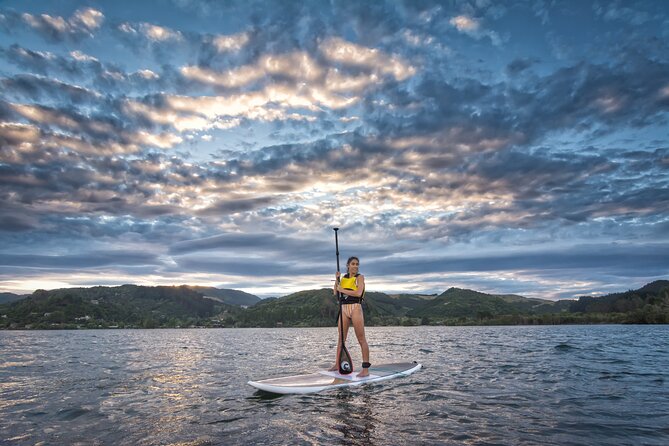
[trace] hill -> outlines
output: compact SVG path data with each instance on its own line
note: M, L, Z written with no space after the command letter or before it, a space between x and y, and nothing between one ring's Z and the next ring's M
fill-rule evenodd
M409 294L389 295L384 293L374 292L367 292L365 298L365 320L368 325L415 325L420 323L421 321L417 319L413 320L408 316L411 312L427 305L437 296L433 295L423 295Z
M0 293L0 304L10 303L13 302L17 301L26 297L25 295L19 295L12 293Z
M637 290L631 290L621 293L614 293L599 297L582 296L576 301L571 303L569 311L573 313L594 314L624 314L628 315L625 321L641 323L669 323L669 280L659 280L650 283Z
M505 315L532 315L558 313L567 311L568 303L545 300L512 295L492 295L471 290L455 288L451 288L424 305L409 312L407 316L419 318L425 323L436 321L443 323L454 320L458 320L462 322L473 319L481 321L493 319Z
M454 324L497 323L527 323L527 319L508 321L500 320L501 316L540 315L566 312L571 301L557 302L511 295L490 295L470 290L451 288L439 296L407 294L393 295L377 292L367 292L364 303L366 326L391 325ZM338 305L330 289L320 289L299 292L270 301L263 301L239 314L238 325L243 327L294 326L331 326L335 324L338 311Z
M331 289L322 289L297 292L280 298L264 300L238 314L237 326L244 327L304 326L332 326L335 322L338 312L338 308Z
M209 298L224 304L242 306L251 306L256 304L262 300L257 296L239 290L229 289L222 289L213 287L191 286L187 287L202 295L206 298Z
M308 290L277 298L263 300L243 292L204 287L148 287L125 285L117 287L73 288L47 291L39 290L24 299L0 305L0 328L182 327L188 326L222 327L335 326L339 307L330 289ZM465 325L599 323L669 323L669 281L655 281L637 290L597 297L581 297L577 300L552 301L513 295L493 295L465 289L451 288L439 295L400 294L393 295L377 292L367 292L364 304L366 325Z
M52 290L38 290L26 298L12 303L0 306L0 328L74 328L78 327L93 328L112 326L117 327L172 327L198 325L204 323L211 324L214 316L223 312L234 313L237 309L233 306L207 299L200 293L186 286L174 287L159 286L153 287L130 285L125 285L118 287L73 288Z
M332 326L336 324L339 307L331 289L325 289L301 291L277 299L265 300L239 314L239 327L303 326ZM367 325L399 325L406 322L406 315L408 311L419 307L434 296L404 294L404 295L389 295L378 292L367 292L364 305L365 309L365 318Z

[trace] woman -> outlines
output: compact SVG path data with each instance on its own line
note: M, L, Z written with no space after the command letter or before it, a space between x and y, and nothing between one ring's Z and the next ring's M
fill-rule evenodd
M348 329L352 322L355 333L361 348L362 356L362 371L356 375L362 377L369 375L369 348L366 340L364 326L364 317L361 303L364 297L365 291L364 275L359 274L359 259L356 257L350 257L347 262L347 273L341 278L339 272L336 273L336 279L333 291L335 296L339 293L341 296L342 307L341 305L342 318L338 320L338 329L342 330L341 325L343 321L343 339L347 339ZM338 340L336 364L339 363L339 353L341 345L342 336L338 336ZM329 370L338 370L337 364Z

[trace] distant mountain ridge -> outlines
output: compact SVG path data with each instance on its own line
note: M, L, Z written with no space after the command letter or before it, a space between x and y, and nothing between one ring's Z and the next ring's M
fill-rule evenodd
M0 326L22 328L74 328L78 326L90 328L105 326L126 326L151 328L159 326L175 326L185 324L192 324L201 319L213 316L220 310L212 300L206 299L200 294L186 287L147 287L132 285L124 285L117 287L72 288L51 290L38 290L24 299L0 306Z
M222 327L329 326L335 325L338 306L331 289L308 290L273 299L263 299L242 291L199 286L157 287L125 285L118 287L71 288L47 291L39 290L28 296L9 303L0 304L0 328L16 328L185 327L191 326ZM419 325L541 324L586 323L669 323L669 280L651 282L640 289L598 297L583 296L576 300L553 301L514 295L494 295L466 289L451 288L439 295L399 294L392 295L369 291L364 302L366 325Z
M225 304L244 306L251 306L256 304L262 300L260 297L239 290L231 289L224 289L212 287L194 286L187 286L191 289L201 294L206 298L211 298Z
M650 283L637 290L631 290L620 293L614 293L598 297L582 296L570 306L570 311L582 313L624 313L628 312L639 311L646 307L658 314L662 314L663 308L669 298L669 280L659 280Z
M408 313L408 316L431 319L458 318L469 318L476 316L479 320L507 314L535 314L558 313L564 311L568 308L570 301L552 301L535 298L527 298L515 295L493 295L466 289L451 288L428 303Z
M0 293L0 304L10 303L24 298L28 296L26 295L18 295L13 293L3 292L5 293Z

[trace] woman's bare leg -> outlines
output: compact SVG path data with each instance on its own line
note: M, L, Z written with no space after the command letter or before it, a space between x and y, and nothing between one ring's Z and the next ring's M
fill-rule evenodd
M341 341L342 337L340 335L341 331L341 321L343 320L344 324L343 325L344 328L343 333L343 337L346 341L350 323L350 319L344 315L342 318L338 319L338 341L337 345L336 354L335 364L328 370L331 371L335 371L339 370L339 354L341 346Z
M352 313L352 321L355 333L361 348L362 358L362 362L369 362L369 349L365 334L364 320L364 316L361 305L356 305ZM362 369L360 373L359 372L357 376L363 377L369 375L368 369Z

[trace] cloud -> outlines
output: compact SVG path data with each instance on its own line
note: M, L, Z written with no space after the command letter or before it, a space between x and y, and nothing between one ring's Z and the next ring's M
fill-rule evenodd
M334 242L325 244L321 238L281 236L276 233L253 232L249 233L227 233L206 238L180 242L170 249L171 258L182 268L194 271L223 272L233 275L243 274L249 277L260 276L284 276L294 274L303 275L312 274L321 275L334 271ZM371 245L364 248L365 256L374 258L391 255L391 249ZM344 240L341 246L344 252L352 253L352 245ZM199 252L207 252L206 257L195 255ZM319 232L320 237L326 235Z
M40 133L36 127L20 123L2 122L0 125L0 139L5 147L35 142L39 139Z
M648 12L633 8L628 5L622 7L619 1L615 1L604 5L600 4L594 4L593 9L596 15L606 21L622 21L635 26L640 26L652 20L652 15Z
M539 0L532 5L532 10L536 17L541 19L542 25L546 25L550 22L551 6L553 5L548 4L543 0Z
M151 254L134 251L120 251L97 252L91 251L85 254L73 255L5 255L0 257L0 266L22 267L31 268L65 269L81 267L93 268L114 265L118 265L122 266L156 264L156 258Z
M17 115L40 127L45 139L40 143L44 146L63 144L74 150L90 153L119 153L135 152L144 147L170 148L183 141L181 137L166 132L158 133L141 130L128 131L123 128L123 123L116 119L90 117L82 114L75 110L63 108L58 109L50 107L21 104L9 104L8 107ZM15 133L17 126L5 128L9 131ZM47 133L46 128L52 129Z
M416 69L396 57L338 39L329 39L321 44L320 51L327 64L303 51L295 51L283 54L268 54L259 56L254 63L248 64L222 71L200 66L185 66L180 69L181 75L187 80L225 90L226 94L218 96L189 96L163 95L155 102L126 101L124 108L127 113L143 117L157 124L172 125L178 130L207 130L211 128L225 128L239 124L238 118L266 121L283 121L290 120L315 121L315 117L309 113L346 109L355 105L365 90L381 88L385 75L401 82L416 73ZM354 74L349 71L350 67L363 72ZM247 88L239 93L231 93L230 90Z
M38 126L14 122L3 123L0 127L0 139L7 143L2 159L15 161L29 159L38 160L41 153L47 154L51 152L72 151L87 155L105 155L135 153L151 147L164 149L173 147L183 141L179 136L168 133L155 133L143 131L122 131L116 134L113 124L84 118L81 122L75 122L71 116L60 116L53 110L22 106L17 111L23 114ZM47 130L38 128L46 125L64 129L65 132ZM70 136L69 132L78 133Z
M30 75L34 76L39 75L50 78L54 82L59 82L62 90L67 84L78 83L77 87L86 88L95 94L102 90L109 94L130 94L136 91L146 93L148 89L160 90L167 87L171 74L168 66L164 67L166 72L159 74L146 69L128 73L115 64L104 63L93 57L78 50L71 51L66 57L49 52L30 50L13 43L9 48L0 48L0 56L19 68L31 72L23 76L17 76L17 78L26 78ZM55 94L48 89L42 89L42 97Z
M116 23L109 28L111 36L119 40L125 49L132 53L131 59L144 58L151 64L157 63L165 69L172 70L176 59L180 58L191 59L205 48L209 48L210 52L216 53L212 46L208 35L195 32L188 32L175 29L155 23L143 22L122 21Z
M285 258L316 260L331 251L323 247L318 247L318 240L312 239L283 236L270 232L257 232L255 233L227 233L199 239L195 239L179 242L170 247L169 251L170 255L182 255L204 251L218 251L222 253L235 253L241 250L248 250L245 256L251 257L256 256L260 253L269 256L281 255Z
M474 33L478 31L480 27L480 25L478 21L472 18L468 17L464 15L459 15L461 16L453 17L450 21L451 25L457 28L459 31L467 33Z
M241 118L262 121L290 120L311 121L315 118L300 111L319 111L321 105L336 109L349 105L355 100L334 97L313 89L302 95L296 95L290 86L272 85L260 91L222 96L188 96L166 95L157 97L153 103L128 100L123 104L123 110L128 116L140 117L156 124L173 126L177 131L196 130L202 131L214 128L227 128L239 125Z
M289 201L300 197L307 200L329 183L350 182L341 192L353 191L376 206L413 211L405 217L403 212L383 212L372 223L364 206L357 209L351 222L382 228L385 224L404 232L421 225L425 234L465 237L481 229L515 225L532 228L560 214L568 221L582 221L590 215L602 215L602 207L585 207L599 198L564 194L559 190L582 190L586 185L582 179L588 176L593 182L610 174L617 167L594 157L575 157L571 162L539 152L532 154L510 148L539 142L547 132L564 129L579 121L609 119L621 111L608 111L592 99L590 108L583 110L549 108L562 100L563 84L575 85L577 79L585 79L584 92L599 84L598 78L608 81L606 66L586 66L535 79L526 88L541 90L545 100L521 105L521 92L475 82L449 83L422 75L408 97L400 85L385 92L389 107L372 119L366 116L364 124L379 130L380 136L351 135L334 138L328 143L277 145L227 159L224 168L212 165L200 171L200 185L207 184L208 191L189 190L193 181L184 179L198 170L194 169L179 175L166 164L167 174L153 179L165 185L154 191L142 190L152 198L146 214L165 215L193 206L201 217L268 213L288 222L291 214L282 214ZM269 88L263 91L238 95L197 97L165 95L123 102L123 121L102 121L71 110L13 103L8 109L32 123L4 125L3 134L7 141L32 141L36 149L66 147L85 155L141 152L146 147L172 148L183 140L172 132L155 132L161 126L173 127L178 132L240 124L233 119L285 119L293 109L314 107L308 100L300 104L288 89ZM126 199L85 205L96 212L141 212L131 207L142 200L130 194ZM314 224L326 224L333 210L328 206L317 212L299 207L292 211ZM665 84L647 81L661 77L663 67L655 66L655 73L646 69L645 96L656 95ZM628 205L655 197L652 186L648 192L627 195ZM248 189L248 193L216 195L231 182ZM456 213L459 223L449 216L449 209L465 209L468 203L480 203L465 213ZM180 190L183 200L170 203L168 197ZM16 161L30 159L25 150L16 152ZM133 174L125 180L139 185L143 177ZM445 221L453 229L446 232L437 230ZM550 211L548 203L553 202L565 209ZM65 130L88 136L84 139L65 134ZM366 69L375 65L369 61L358 64ZM516 114L521 109L529 110L525 116ZM662 110L660 103L649 116ZM404 126L407 115L413 125ZM616 212L615 205L608 212Z
M598 57L586 57L589 46L575 47L581 33L564 34L562 8L546 3L512 9L551 26L547 44L563 45L571 60L527 51L509 34L513 55L502 47L506 10L486 0L448 5L432 3L335 3L315 13L309 3L270 4L257 2L179 4L179 14L207 13L200 33L176 21L143 23L121 8L106 11L115 22L82 9L68 18L3 12L0 22L5 38L0 54L7 67L0 80L0 236L5 252L28 256L50 243L51 250L81 239L73 256L91 249L96 257L106 246L131 247L162 254L154 263L125 265L95 257L98 270L139 278L138 274L196 277L199 267L208 280L220 273L256 283L274 282L272 274L299 273L300 258L314 275L330 267L331 245L320 243L325 228L341 224L355 244L345 249L363 252L371 273L392 284L385 270L406 278L410 270L419 284L446 284L452 278L473 285L472 270L491 285L502 286L500 275L516 286L567 287L561 276L577 277L579 289L597 285L568 268L571 263L599 278L598 261L622 278L624 262L607 259L604 254L624 257L624 251L610 248L609 239L622 242L648 271L663 273L658 256L642 262L650 241L666 236L669 202L666 172L669 157L663 131L667 123L669 69L660 41L646 38L658 23L657 12L623 42L618 31L599 32L624 19L615 13L623 4L606 5L596 14ZM30 22L29 29L51 37L48 48L13 38ZM12 257L18 264L47 269L58 264L49 257ZM112 51L106 46L110 37L124 44ZM221 28L206 28L212 17L221 18ZM165 18L174 13L173 4L166 3ZM627 275L643 275L644 271L628 268ZM591 241L592 252L578 244ZM575 250L557 249L565 242ZM231 16L236 26L224 27Z
M497 46L501 45L502 40L496 31L484 30L479 19L465 15L460 15L451 18L449 23L459 31L477 40L482 39L486 37L490 39L493 45Z
M286 120L308 120L313 119L300 113L292 113L285 111L286 107L292 105L305 107L309 105L304 99L290 95L289 90L273 87L264 92L225 96L204 96L198 97L169 95L158 97L154 103L147 103L134 100L128 100L123 103L122 110L128 116L134 119L143 119L152 124L170 126L179 132L188 131L204 131L217 128L222 129L239 126L241 118L263 121Z
M219 53L237 52L250 42L250 37L248 32L242 32L234 35L216 35L211 37L211 43Z
M246 275L247 277L251 278L257 275L264 277L274 277L301 274L309 275L322 273L322 266L312 265L292 265L285 262L279 262L270 260L237 258L231 259L214 258L210 259L198 257L184 257L176 260L179 269L187 271L196 271L202 273L216 273L220 274L222 270L227 274L234 276Z
M161 43L172 42L178 42L184 40L182 33L169 28L145 22L134 25L128 22L118 25L118 30L130 36L141 36L149 42Z
M631 244L589 245L573 246L568 249L542 250L542 252L522 251L515 250L510 254L501 255L475 256L460 255L456 256L438 256L422 258L375 259L365 267L370 274L416 274L462 272L508 271L545 271L564 269L571 271L592 269L603 270L618 274L627 274L662 275L667 273L667 267L657 267L669 253L669 245L661 244ZM654 271L647 271L648 267Z
M0 231L19 232L31 230L36 229L37 225L35 220L23 215L2 215L0 218Z
M514 60L506 66L506 71L509 76L515 76L527 70L539 61L536 59L520 58Z
M365 68L374 73L381 75L392 75L395 80L401 81L410 77L416 73L416 68L409 65L396 56L389 56L378 50L373 48L369 48L346 41L340 38L333 37L327 39L320 45L320 49L325 58L332 63Z
M269 196L254 196L250 197L243 197L235 198L231 197L226 199L221 200L217 203L198 212L198 214L206 216L213 216L229 214L244 213L256 209L265 207L275 202L277 198Z
M198 81L207 84L231 88L240 87L252 84L266 76L287 77L297 81L306 82L313 81L322 76L322 69L306 52L295 52L284 55L262 55L254 65L243 66L228 71L219 73L214 70L193 66L185 66L180 69L185 78Z
M49 40L57 42L67 40L78 41L86 37L93 37L94 33L101 27L104 21L104 15L102 12L92 8L82 8L75 11L73 15L68 19L58 16L51 16L47 14L42 14L38 16L27 13L20 15L23 22Z
M537 91L528 109L528 126L544 132L548 127L587 126L597 121L609 126L622 122L628 122L635 126L642 126L664 121L663 113L665 106L658 97L658 93L665 84L664 80L669 74L668 64L639 57L634 64L624 63L609 65L584 63L558 70L552 74L539 79L527 86L527 91ZM514 94L512 99L519 105L529 98Z
M16 44L12 44L8 49L0 48L2 56L20 67L41 74L46 74L48 68L52 65L53 61L57 60L57 56L52 53L46 52L34 51L21 47Z

